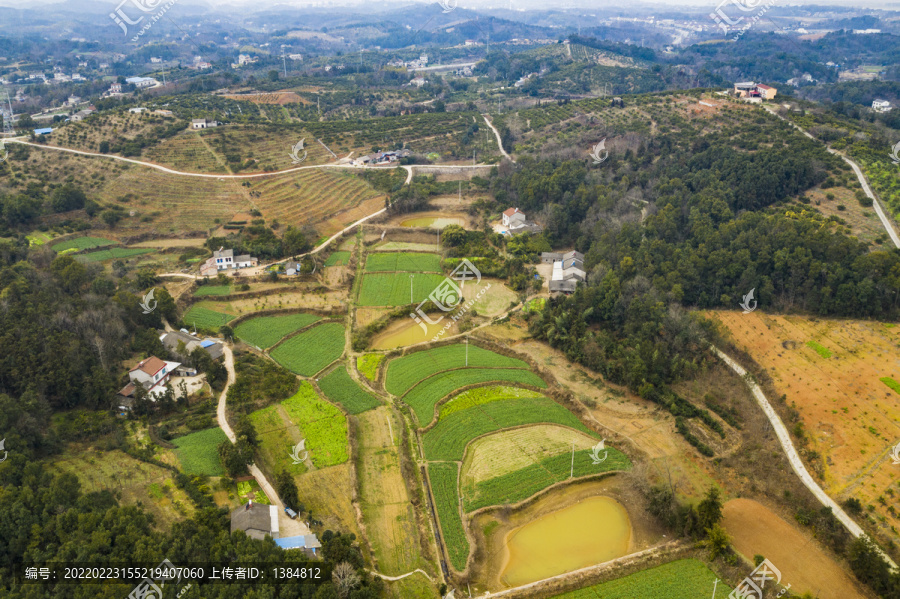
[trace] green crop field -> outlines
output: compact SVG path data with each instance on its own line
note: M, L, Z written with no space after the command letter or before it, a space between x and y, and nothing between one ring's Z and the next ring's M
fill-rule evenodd
M563 425L596 436L593 432L583 425L577 417L561 405L548 398L540 397L496 401L451 414L440 420L437 425L425 434L423 443L426 460L462 460L466 444L478 436L506 428L527 424L546 423Z
M324 264L325 267L336 266L344 266L348 264L352 254L348 251L336 251L331 253L327 259Z
M203 474L211 476L223 476L225 473L218 455L218 447L222 442L228 440L225 434L220 428L216 427L203 430L174 439L172 443L178 447L175 451L184 472L188 474Z
M385 382L385 389L394 395L402 395L420 381L438 372L466 367L528 368L528 364L521 360L500 355L472 344L468 348L468 361L466 344L462 343L416 352L393 360L388 364Z
M288 339L276 347L270 354L273 359L283 366L294 372L303 376L312 376L340 357L343 353L345 342L345 330L342 324L334 322L325 322Z
M319 397L309 382L303 381L296 395L284 400L281 404L287 412L292 422L297 425L306 441L306 448L314 465L318 468L322 468L347 462L349 455L348 430L346 418L340 410Z
M193 305L183 317L185 323L208 329L216 329L225 324L233 318L231 315L219 312L197 305Z
M438 419L443 420L454 413L469 409L496 401L511 399L530 398L539 398L544 396L539 392L521 388L497 385L471 389L461 393L440 407Z
M555 596L553 599L693 599L711 596L715 581L719 578L701 562L693 559L682 559L642 571L617 579ZM726 597L733 590L719 579L716 596Z
M546 383L532 371L517 369L476 368L466 368L439 373L419 383L401 399L411 406L415 412L421 426L427 425L433 418L435 404L448 395L458 389L465 386L493 381L526 384L537 387L546 388Z
M232 293L232 289L231 285L202 285L194 292L194 296L200 297L203 296L220 296Z
M466 512L488 506L508 504L513 504L528 498L547 487L569 478L571 472L574 477L588 476L613 471L630 469L631 463L626 455L612 448L606 448L607 458L599 464L594 464L590 456L590 450L575 451L573 464L571 453L565 453L547 458L521 469L465 487L461 492Z
M361 388L348 373L346 367L341 365L330 373L319 380L319 386L327 398L334 403L341 404L350 414L358 414L377 407L381 403L375 396Z
M469 545L463 526L459 511L457 489L458 468L456 463L433 463L428 465L428 469L435 506L440 522L441 532L453 567L462 571L465 567L469 551Z
M360 286L358 305L363 306L396 306L419 303L426 299L438 286L446 278L442 275L429 273L415 273L412 277L413 284L412 296L410 292L410 275L405 273L367 273L362 278L362 282Z
M77 255L78 259L84 262L100 262L108 260L128 258L134 256L155 252L157 250L153 248L119 248L116 247Z
M371 381L374 381L377 377L378 368L384 357L382 354L373 353L362 355L357 357L357 368L361 374Z
M822 357L826 359L832 357L832 352L823 346L813 341L809 341L805 344L811 348L815 351Z
M115 244L117 242L103 238L91 237L79 237L52 245L51 249L56 252L72 249L81 250L96 248Z
M301 313L297 314L258 317L241 322L235 329L235 336L247 342L260 348L270 348L285 336L320 320L319 316Z
M368 255L365 266L365 272L371 272L402 271L407 272L440 272L440 258L437 254L429 253L392 252L388 253L372 253Z
M890 388L899 394L900 394L900 385L897 381L890 377L885 377L878 379Z

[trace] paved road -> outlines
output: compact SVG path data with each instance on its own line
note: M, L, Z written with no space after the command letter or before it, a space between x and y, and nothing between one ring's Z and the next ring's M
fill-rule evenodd
M873 201L873 206L877 214L894 245L900 249L900 238L891 221L883 210L878 199L874 195L861 169L856 163L840 152L828 147L826 143L827 151L840 157L851 166L867 196ZM768 107L763 107L766 111L790 124L796 129L811 139L818 141L815 137L790 120L786 119Z
M515 161L505 150L502 145L501 137L498 131L489 119L487 114L482 114L485 121L488 126L494 133L497 141L500 152L509 160L515 164Z
M824 506L831 508L836 518L856 537L866 536L861 527L846 514L837 502L827 495L808 472L793 444L786 428L778 415L765 396L760 388L747 374L746 370L724 352L713 346L713 351L737 374L743 378L772 425L792 468L804 484ZM883 558L896 570L897 566L892 559L879 549Z
M273 487L262 472L254 463L248 466L250 473L255 479L272 504L277 507L279 518L279 537L287 537L310 534L310 530L303 521L290 519L284 512L284 506ZM228 389L235 381L235 374L233 353L230 347L223 344L224 354L224 364L228 373L226 385L219 398L217 408L217 416L218 424L232 443L236 443L236 436L226 419L226 398ZM289 448L285 448L286 453Z

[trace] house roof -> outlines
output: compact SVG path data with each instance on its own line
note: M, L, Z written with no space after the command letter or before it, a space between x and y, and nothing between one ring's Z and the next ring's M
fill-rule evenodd
M219 248L221 249L216 251L215 250L214 255L215 258L224 258L233 257L234 254L233 249L224 250L223 248Z
M516 207L514 208L510 208L503 212L503 216L504 215L508 217L520 212L522 212Z
M238 530L243 530L250 536L260 538L266 534L270 534L277 533L277 518L275 521L275 526L273 531L273 520L271 514L273 506L256 503L248 503L232 511L231 516L231 532ZM258 537L251 532L257 531Z
M135 386L133 382L130 382L118 392L118 396L119 395L126 397L130 397L134 394Z
M751 87L755 86L755 83L751 81L747 81L749 82L736 82L733 86L740 88L747 87Z
M149 375L153 375L166 366L166 362L154 356L152 356L140 362L136 367L131 369L130 372L133 372L139 370Z
M763 84L758 84L756 87L759 89L769 90L770 89L775 89L771 87Z
M242 262L253 261L254 259L253 257L247 254L243 254L245 255L241 255L234 257L234 261L237 262Z

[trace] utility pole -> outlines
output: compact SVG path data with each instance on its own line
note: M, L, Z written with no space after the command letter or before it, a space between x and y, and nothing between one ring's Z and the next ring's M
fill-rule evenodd
M466 368L468 365L468 335L466 338L466 345L465 362Z
M714 584L714 589L712 597L712 599L715 599L716 592L718 580L717 578Z
M573 478L574 470L574 460L575 442L573 441L571 460L570 473L570 478Z
M284 75L285 79L287 78L286 65L285 50L284 52L285 45L281 44L283 63Z
M413 280L414 274L409 274L410 280L410 304L414 304L413 293Z
M458 201L461 205L461 181L460 179L459 184Z

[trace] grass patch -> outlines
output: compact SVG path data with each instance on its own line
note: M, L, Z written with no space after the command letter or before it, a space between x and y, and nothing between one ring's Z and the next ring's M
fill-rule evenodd
M459 509L457 495L457 485L458 471L456 463L434 463L427 465L436 509L439 518L442 535L453 567L462 571L465 567L469 551L469 544L464 531Z
M319 315L297 314L258 317L244 321L235 328L235 335L246 342L261 348L268 348L274 345L285 336L320 320Z
M504 386L490 386L471 389L460 394L441 406L439 413L439 421L457 412L495 401L510 399L543 397L541 393L527 389Z
M468 362L466 358L466 344L455 344L418 352L391 361L388 365L385 382L385 387L391 394L402 395L420 381L438 372L464 367L529 368L524 361L500 355L474 345L468 346Z
M119 248L115 247L109 249L101 250L79 255L78 259L84 262L100 262L115 259L122 259L154 252L158 250L151 248Z
M292 371L303 376L311 376L339 358L343 353L345 342L345 330L342 324L334 322L326 322L292 337L274 349L270 354L278 363Z
M331 253L324 264L325 267L336 266L346 266L349 262L352 254L348 251L336 251Z
M599 464L594 464L590 456L590 450L575 451L573 464L571 453L565 453L546 458L527 467L477 483L462 489L462 495L465 511L471 511L491 505L514 504L530 497L549 486L570 478L570 471L574 477L583 477L611 471L630 469L631 463L626 455L615 449L607 448L608 458Z
M542 379L531 371L518 369L474 368L468 368L436 374L416 386L401 399L413 408L420 424L425 425L433 419L434 407L436 403L457 389L470 385L493 381L528 384L536 387L545 388L546 384Z
M186 324L194 325L199 328L216 329L221 326L232 320L233 316L225 313L219 312L197 305L193 305L184 316L183 319Z
M202 285L195 291L193 295L198 297L207 296L218 296L229 295L232 291L231 285Z
M343 406L348 412L355 415L377 407L382 403L375 396L361 388L348 373L345 366L341 365L319 381L319 386L328 399Z
M614 580L554 596L554 599L632 599L638 597L642 599L695 599L708 596L718 577L701 562L694 559L683 559L645 570ZM718 589L724 598L733 590L719 579Z
M295 445L294 439L290 434L289 428L281 416L278 405L272 405L265 408L252 412L248 416L256 431L259 439L259 446L257 452L258 459L267 467L269 472L276 473L283 470L287 470L293 474L300 474L306 471L305 465L293 463L293 459L289 455L290 448Z
M359 292L358 305L363 306L397 306L420 302L427 298L444 279L443 275L428 273L418 273L412 276L413 285L412 302L410 291L410 275L403 273L366 273L362 278Z
M388 253L372 253L368 255L365 266L365 272L388 272L392 271L413 272L440 272L440 258L437 254L429 253L395 252Z
M879 379L879 380L893 390L899 394L900 394L900 385L897 381L890 377L883 377Z
M581 423L576 416L559 404L548 398L539 397L496 401L454 413L440 420L437 425L425 434L423 443L425 456L427 460L462 460L466 444L473 439L485 434L503 429L526 424L546 423L563 425L586 433L592 436L597 436Z
M297 425L306 441L306 448L314 465L318 468L322 468L347 462L349 456L348 441L348 430L346 418L340 410L318 396L310 383L304 381L295 395L283 401L281 405L285 408L292 422Z
M376 381L378 368L384 357L383 354L371 353L373 354L367 354L357 357L357 368L361 374L371 381Z
M217 448L222 442L227 440L225 433L218 427L214 427L176 438L171 442L177 447L175 451L184 472L188 474L203 474L211 476L224 476L225 472L220 461Z
M809 341L805 344L811 348L823 358L829 358L833 355L831 351L819 344L813 341Z
M51 249L56 252L60 252L66 250L74 249L78 251L111 245L118 242L109 239L94 237L81 237L57 243L51 246Z

